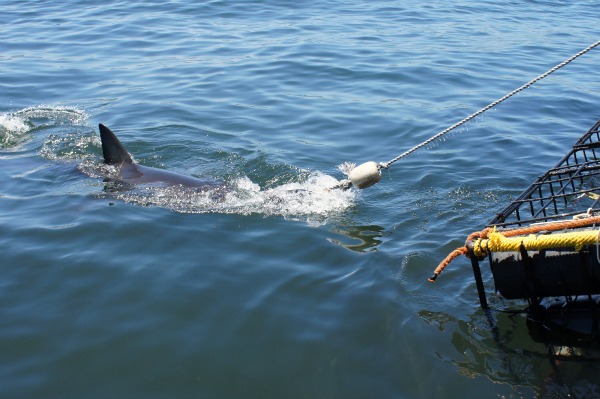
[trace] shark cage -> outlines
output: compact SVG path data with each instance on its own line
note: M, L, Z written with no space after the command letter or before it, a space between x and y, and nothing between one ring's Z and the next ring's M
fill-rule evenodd
M496 293L504 301L526 302L527 307L520 312L527 313L527 327L533 340L559 348L575 348L589 348L596 353L600 346L600 120L583 135L560 161L541 176L489 222L485 230L470 235L464 247L456 250L470 258L481 306L485 311L489 308L479 262L488 257ZM450 260L445 265L441 265L429 281L433 281Z

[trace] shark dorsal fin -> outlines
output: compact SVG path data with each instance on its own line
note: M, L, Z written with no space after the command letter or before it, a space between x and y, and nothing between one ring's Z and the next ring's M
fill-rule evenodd
M131 157L127 151L112 131L101 123L99 127L102 145L104 160L105 164L113 164L132 163Z

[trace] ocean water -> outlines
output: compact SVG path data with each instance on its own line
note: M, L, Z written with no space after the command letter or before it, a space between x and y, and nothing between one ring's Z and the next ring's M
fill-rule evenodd
M381 183L362 191L324 190L345 176L336 167L345 162L388 161L599 40L597 26L600 10L595 1L418 2L400 1L119 1L2 1L0 2L0 396L4 398L241 398L460 398L599 397L597 362L566 362L567 372L555 379L545 345L530 338L523 317L495 313L496 334L480 308L468 260L457 259L433 285L426 279L441 260L565 154L567 150L600 116L600 49L593 50L542 81L384 171ZM224 182L231 189L223 196L148 185L125 189L106 182L97 124L109 125L140 164ZM493 281L486 262L483 266L485 286L493 293ZM492 296L493 307L503 305Z

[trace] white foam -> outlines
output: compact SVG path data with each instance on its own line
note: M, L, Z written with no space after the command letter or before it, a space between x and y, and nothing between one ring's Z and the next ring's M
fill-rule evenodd
M27 125L22 117L10 113L8 114L0 114L0 127L6 131L14 133L21 134L29 130L30 126Z
M100 139L94 134L81 135L80 133L64 133L60 134L51 134L43 143L39 153L44 158L57 161L73 161L82 160L93 157L94 148L101 146Z
M87 113L75 107L44 105L38 105L36 106L28 107L18 111L8 113L0 114L0 144L6 147L13 146L24 140L25 134L34 129L43 126L66 125L73 125L84 124L88 117Z
M37 121L42 123L49 122L53 125L62 125L66 124L73 125L84 124L90 116L84 111L72 106L44 105L37 105L35 106L28 107L14 113L14 115L25 119L26 120L33 122Z
M290 218L301 218L306 219L312 216L325 217L340 213L353 206L357 193L353 190L326 190L337 183L336 178L317 172L312 172L304 181L283 184L279 186L267 189L262 189L246 177L236 179L225 188L219 188L200 192L180 187L140 187L121 191L117 190L108 194L124 201L146 206L158 206L184 213L219 213L248 215L253 214L261 214L267 216L282 216Z
M10 146L15 144L20 141L21 137L28 131L29 131L30 127L23 118L10 113L8 114L0 114L0 145L5 146Z

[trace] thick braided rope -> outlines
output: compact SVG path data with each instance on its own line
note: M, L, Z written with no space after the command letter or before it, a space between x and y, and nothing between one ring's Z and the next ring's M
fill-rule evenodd
M600 223L600 216L596 216L586 218L541 224L509 230L502 231L501 235L505 238L519 236L535 234L545 231L554 231L578 228L589 226ZM490 252L489 247L490 242L489 238L491 234L495 233L495 228L487 228L479 232L475 232L469 235L466 242L474 242L474 255L479 256L483 256ZM438 265L433 274L428 280L433 283L439 274L456 258L461 255L467 255L469 251L466 244L453 251ZM583 245L595 242L598 238L598 231L593 231L590 237L585 236L586 243L577 242L575 238L571 246L579 248ZM565 242L559 242L563 247L569 245L562 245ZM595 240L590 240L592 235ZM579 238L584 240L584 237Z
M585 245L595 244L598 238L598 229L564 233L541 235L530 234L526 236L512 237L507 237L500 233L496 232L490 232L487 239L478 239L474 244L473 254L478 257L487 255L492 252L519 252L521 245L527 250L537 250L561 248L574 248L577 252Z

